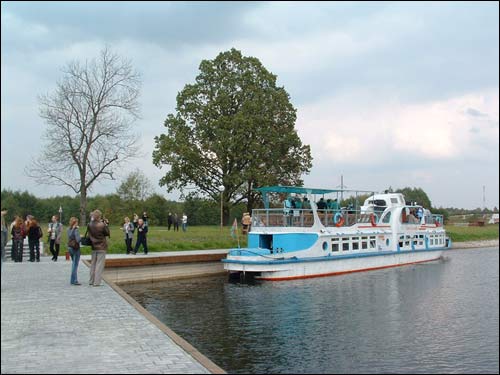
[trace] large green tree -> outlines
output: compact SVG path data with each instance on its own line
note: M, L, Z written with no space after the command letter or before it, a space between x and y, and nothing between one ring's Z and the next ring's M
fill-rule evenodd
M176 114L169 114L164 124L167 130L165 134L155 137L156 146L152 156L155 166L169 165L170 169L160 181L160 185L166 186L168 191L194 186L193 192L212 197L216 202L221 200L220 186L225 187L222 195L224 218L227 223L230 206L246 200L248 211L254 206L257 198L254 187L277 184L290 185L302 185L301 175L309 172L312 165L310 147L302 143L295 130L296 110L290 102L290 97L283 87L278 87L276 83L277 77L266 69L257 58L242 56L240 51L232 49L221 53L213 60L203 60L200 65L200 72L193 84L187 84L177 96Z

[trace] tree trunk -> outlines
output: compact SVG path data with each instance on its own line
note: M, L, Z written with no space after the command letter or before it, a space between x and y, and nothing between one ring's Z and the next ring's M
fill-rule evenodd
M80 226L83 227L87 225L86 220L87 200L87 192L86 188L82 185L82 188L80 194Z
M224 225L228 225L229 221L230 217L229 219L230 211L229 206L229 202L224 202L223 207L223 221ZM232 225L232 221L230 224Z

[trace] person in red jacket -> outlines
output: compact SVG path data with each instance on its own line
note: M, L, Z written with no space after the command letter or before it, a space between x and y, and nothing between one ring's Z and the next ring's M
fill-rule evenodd
M23 221L18 215L15 220L11 231L12 239L12 253L14 262L22 262L23 252L23 243L26 236L26 232L25 227Z

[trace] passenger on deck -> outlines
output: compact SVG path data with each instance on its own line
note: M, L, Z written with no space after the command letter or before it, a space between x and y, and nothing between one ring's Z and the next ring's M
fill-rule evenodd
M419 221L415 215L415 211L413 210L411 210L409 215L408 216L408 224L415 224L419 223Z
M421 222L424 215L424 212L422 207L418 207L418 209L416 211L416 216L419 222Z
M309 209L311 208L310 203L307 197L304 197L303 199L302 208L305 209Z
M325 210L327 208L326 201L325 203L324 198L319 198L321 199L317 202L317 206L318 210Z
M329 201L328 208L329 209L334 211L335 213L339 211L339 205L337 200L336 198L332 200L330 198L327 202Z

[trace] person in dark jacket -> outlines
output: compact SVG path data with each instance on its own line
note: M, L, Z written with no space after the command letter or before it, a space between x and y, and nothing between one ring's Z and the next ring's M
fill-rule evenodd
M92 244L92 249L90 273L89 285L97 286L101 286L102 273L104 269L106 252L108 248L106 237L110 237L110 232L108 226L108 221L102 218L102 214L100 210L96 210L91 213L93 219L89 224L88 231Z
M170 212L169 212L167 220L168 228L169 232L170 231L173 221L172 213Z
M134 255L137 254L140 245L143 244L144 254L148 254L147 244L147 240L146 235L148 231L148 226L144 223L143 219L139 219L138 223L137 232L137 238L135 247L134 251Z
M28 241L30 253L30 257L29 262L40 262L40 238L42 238L43 234L42 230L35 218L32 218L30 221L28 231Z

